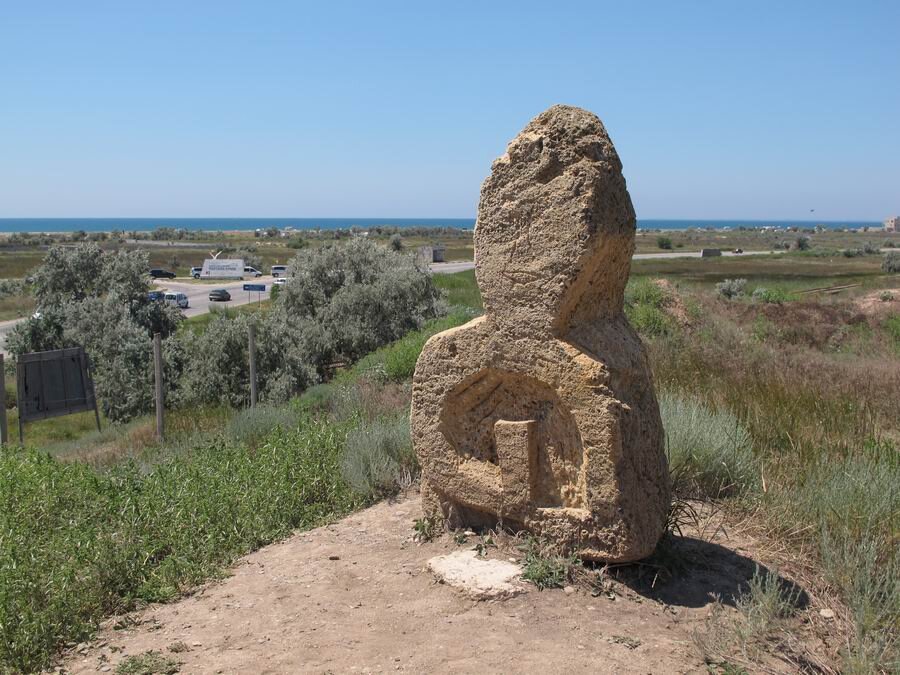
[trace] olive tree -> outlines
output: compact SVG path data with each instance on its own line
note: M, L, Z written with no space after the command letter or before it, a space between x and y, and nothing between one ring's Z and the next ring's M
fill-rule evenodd
M34 315L16 326L7 338L7 348L13 356L28 352L83 346L91 361L97 395L104 412L114 422L125 421L152 409L152 371L151 336L157 332L167 337L174 333L182 316L177 308L149 299L148 256L144 251L103 252L96 244L84 243L69 247L52 247L35 274L34 285L37 307ZM173 373L167 382L177 383L177 374ZM171 371L180 361L174 361L167 368Z

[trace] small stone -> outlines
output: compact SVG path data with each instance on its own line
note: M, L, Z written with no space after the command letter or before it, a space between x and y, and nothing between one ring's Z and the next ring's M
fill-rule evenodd
M574 593L575 592L575 588L571 586L565 586L563 590L566 595L570 595Z
M340 556L336 555L331 555L327 558L332 561L340 560Z
M521 567L505 561L485 559L478 556L477 550L455 551L448 555L435 557L428 561L428 566L437 579L460 590L470 598L477 600L509 598L526 590L518 581L521 574Z
M194 641L196 642L192 642L192 646L195 647L201 647L202 645L202 643L198 641Z
M833 619L835 616L835 611L829 608L824 608L819 611L819 615L826 619Z

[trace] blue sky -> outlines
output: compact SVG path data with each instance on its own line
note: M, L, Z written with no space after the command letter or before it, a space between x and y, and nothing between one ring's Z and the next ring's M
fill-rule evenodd
M479 189L492 161L529 119L555 102L584 106L602 117L621 156L639 218L882 219L900 209L900 2L453 2L167 2L35 2L0 0L0 217L130 216L469 217L475 214Z

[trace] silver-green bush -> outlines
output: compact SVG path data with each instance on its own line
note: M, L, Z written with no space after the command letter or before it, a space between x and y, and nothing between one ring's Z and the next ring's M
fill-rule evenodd
M725 411L713 411L699 400L663 393L659 396L660 410L666 435L666 445L670 468L676 492L685 497L717 497L737 495L756 486L759 479L758 463L753 453L751 436L734 415Z
M408 417L398 417L382 418L369 423L364 423L347 436L342 462L343 476L356 492L369 498L386 496L410 485L418 472L418 465L411 443Z
M733 299L744 295L747 283L747 279L726 279L716 285L716 290L719 295L728 299Z
M900 273L900 252L896 251L891 251L886 253L882 262L882 271L889 273Z

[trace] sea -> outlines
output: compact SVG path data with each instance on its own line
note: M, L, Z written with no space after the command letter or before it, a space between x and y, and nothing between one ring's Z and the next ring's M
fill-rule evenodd
M0 233L28 232L37 233L84 231L150 231L161 227L205 231L249 231L271 227L310 230L330 230L356 227L367 229L379 226L473 228L475 223L475 218L266 218L0 218ZM677 219L638 219L638 228L649 230L724 229L773 227L782 229L824 227L830 229L860 229L866 227L881 228L881 223L873 221L762 220L699 220Z

